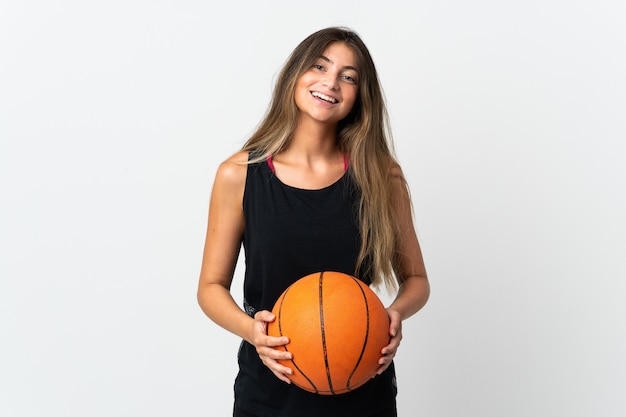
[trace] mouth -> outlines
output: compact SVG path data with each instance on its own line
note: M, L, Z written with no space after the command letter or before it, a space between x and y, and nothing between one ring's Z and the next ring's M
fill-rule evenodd
M319 99L329 103L334 104L338 103L338 100L335 98L316 91L312 91L311 94L313 96Z

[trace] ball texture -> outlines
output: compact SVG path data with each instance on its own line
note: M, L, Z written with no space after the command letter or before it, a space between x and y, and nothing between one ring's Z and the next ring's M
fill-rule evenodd
M381 349L389 343L389 317L380 299L365 283L350 275L331 271L322 271L301 278L285 290L275 304L272 311L277 318L268 325L268 334L272 336L287 336L291 340L288 344L276 348L293 353L293 360L279 362L295 371L289 378L295 385L310 392L326 395L334 395L349 392L363 385L375 375L381 355Z

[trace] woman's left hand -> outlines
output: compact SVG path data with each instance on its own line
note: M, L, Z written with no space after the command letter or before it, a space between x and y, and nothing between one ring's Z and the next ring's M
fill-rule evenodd
M379 359L378 363L380 366L377 371L378 376L388 368L396 354L402 338L402 323L400 313L388 307L387 311L390 321L390 341L388 345L383 348L381 352L383 356Z

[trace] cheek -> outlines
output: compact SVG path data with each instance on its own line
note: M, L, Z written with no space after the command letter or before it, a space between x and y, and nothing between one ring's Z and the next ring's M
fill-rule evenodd
M314 82L314 77L310 70L301 75L296 84L297 89L298 88L306 88Z
M295 88L294 97L295 95L296 105L301 100L305 99L309 93L308 87L311 83L307 72L301 76L296 84Z
M347 96L344 96L344 99L346 99L346 101L350 103L350 109L352 109L356 103L358 94L357 93L356 91L352 92Z
M304 89L298 88L297 88L294 95L294 100L297 107L300 108L306 98L306 96L308 93L308 91Z

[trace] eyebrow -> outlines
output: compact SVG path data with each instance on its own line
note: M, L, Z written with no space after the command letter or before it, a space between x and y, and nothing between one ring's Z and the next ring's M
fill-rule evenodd
M327 57L323 55L322 54L319 58L329 63L334 64L334 62L330 59ZM353 70L354 71L358 73L358 69L352 66L344 66L343 69Z

